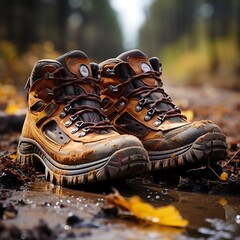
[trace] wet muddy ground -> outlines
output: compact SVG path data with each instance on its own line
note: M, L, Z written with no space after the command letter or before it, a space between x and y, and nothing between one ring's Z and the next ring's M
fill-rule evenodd
M229 155L227 161L214 165L211 169L207 166L185 172L158 172L131 179L122 179L117 181L71 189L53 185L45 181L43 174L26 166L17 166L14 161L19 134L18 127L15 132L12 125L8 126L11 121L5 121L2 125L0 137L0 239L95 239L112 239L117 240L132 239L240 239L240 152L240 97L239 92L213 88L209 86L199 87L187 87L183 88L170 86L166 89L176 104L193 116L193 120L210 119L220 125L227 137ZM189 225L185 228L170 227L147 223L128 214L118 212L116 208L110 206L106 198L112 191L112 187L116 188L123 196L128 197L135 195L141 196L142 200L156 207L172 204L179 210L183 218L189 220ZM222 181L216 176L223 171L222 165L225 165L224 171L228 171L230 178L226 181Z

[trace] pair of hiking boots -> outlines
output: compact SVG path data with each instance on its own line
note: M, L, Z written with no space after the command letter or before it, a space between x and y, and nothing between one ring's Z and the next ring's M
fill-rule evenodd
M149 58L139 50L132 50L123 53L116 58L109 59L99 64L91 63L84 52L76 50L68 52L54 60L45 59L37 62L34 67L26 85L28 89L28 103L27 112L17 150L17 161L22 164L44 166L46 178L53 183L61 185L75 185L96 182L126 176L135 176L146 172L181 167L190 167L196 164L211 161L216 161L226 158L227 152L226 139L218 126L210 121L187 122L186 118L174 104L171 99L164 91L160 77L161 73L161 65L156 57Z

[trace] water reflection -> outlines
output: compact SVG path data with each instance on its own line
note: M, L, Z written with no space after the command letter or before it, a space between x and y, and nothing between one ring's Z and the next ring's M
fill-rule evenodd
M222 198L219 200L219 204L224 208L225 212L225 218L226 222L236 224L234 223L239 224L239 228L240 226L240 198L238 202L239 203L234 202L232 203L231 199L228 200L224 198Z
M176 191L172 189L163 188L156 184L152 183L141 183L138 181L127 181L123 182L115 183L114 187L124 196L127 197L135 195L139 195L144 201L148 202L157 207L172 204L177 207L184 219L188 219L190 223L186 230L187 231L175 228L161 227L153 225L148 225L141 223L132 222L127 219L116 219L109 222L105 220L109 225L111 222L111 228L116 230L119 226L119 222L127 224L129 233L136 228L140 231L147 231L148 234L153 233L152 237L160 231L165 237L171 235L170 239L175 239L176 235L182 239L196 238L213 239L233 239L240 235L240 204L239 197L233 196L220 196ZM99 186L94 192L94 188L81 190L64 188L42 181L43 182L33 183L28 188L30 192L49 193L60 198L65 198L69 200L72 206L78 204L79 209L92 214L96 213L96 209L100 209L105 203L106 194L110 193L113 186Z

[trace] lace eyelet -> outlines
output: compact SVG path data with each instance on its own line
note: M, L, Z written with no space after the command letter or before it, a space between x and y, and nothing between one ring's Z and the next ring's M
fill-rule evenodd
M70 105L66 105L63 110L66 112L69 112L72 108L72 106Z
M76 133L79 129L78 127L74 127L71 131L71 135L72 134Z
M180 109L176 106L174 106L174 108L175 110L180 111Z
M73 122L77 120L78 116L79 115L72 115L70 118L71 122L72 120Z
M139 112L144 108L142 106L138 105L135 107L135 111L138 112Z
M65 124L65 128L66 126L67 128L71 126L73 122L71 120L67 120L69 121L65 122L64 126Z
M49 96L54 96L54 92L53 89L46 88L46 94Z
M62 111L59 116L61 119L65 118L67 114L65 111Z
M83 126L83 121L80 121L76 122L75 126L76 124L76 127L81 128L82 124Z
M109 87L108 87L111 92L118 92L119 91L118 87L113 85L109 85Z
M60 113L59 117L62 119L66 117L68 112L72 109L72 106L71 105L67 105L62 109L64 110Z
M144 118L145 121L149 121L151 118L151 116L150 115L146 115Z
M47 79L54 79L54 73L46 72L44 76L46 80Z
M76 122L75 126L71 131L72 134L74 134L79 131L82 125L83 125L83 121L80 121Z
M123 101L119 103L120 108L121 107L124 107L125 105L125 101L124 103Z
M156 127L160 126L163 121L164 121L165 117L165 115L159 115L156 122L154 124L155 128Z
M142 106L146 104L147 103L147 99L145 98L141 98L138 103L138 104Z
M170 96L167 96L166 99L171 102L172 100Z
M162 122L157 120L154 124L155 128L156 127L160 126Z
M78 115L72 115L66 123L65 122L65 127L68 127L72 125L74 121L78 118Z
M135 109L137 111L135 112L140 112L143 108L143 106L147 103L147 99L145 98L141 98L138 102L138 104Z
M86 135L90 130L90 128L88 127L86 127L82 129L82 133L81 131L80 134L79 133L78 137L82 137Z
M84 132L89 132L90 130L90 128L88 127L86 127L82 129Z
M82 132L84 131L80 132L81 133L77 136L80 138L80 137L84 137L86 134L86 132Z
M114 69L107 68L107 70L106 71L109 76L115 75L115 73Z
M151 116L155 113L155 109L148 109L150 110L146 113Z
M149 121L152 117L154 114L156 110L151 108L151 109L148 110L147 114L144 118L145 121Z

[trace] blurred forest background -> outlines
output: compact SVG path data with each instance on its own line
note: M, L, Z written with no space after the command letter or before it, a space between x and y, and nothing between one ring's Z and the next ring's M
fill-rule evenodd
M206 83L238 90L240 89L240 0L235 0L152 0L148 7L144 9L145 19L138 32L138 38L133 47L142 49L149 57L157 55L163 64L164 72L164 78L173 83L188 84L202 84ZM84 50L91 60L98 62L117 55L128 49L123 43L124 37L117 11L112 6L110 0L36 0L32 1L20 0L0 0L0 84L11 84L22 88L35 62L42 58L54 58L67 51L74 49Z

